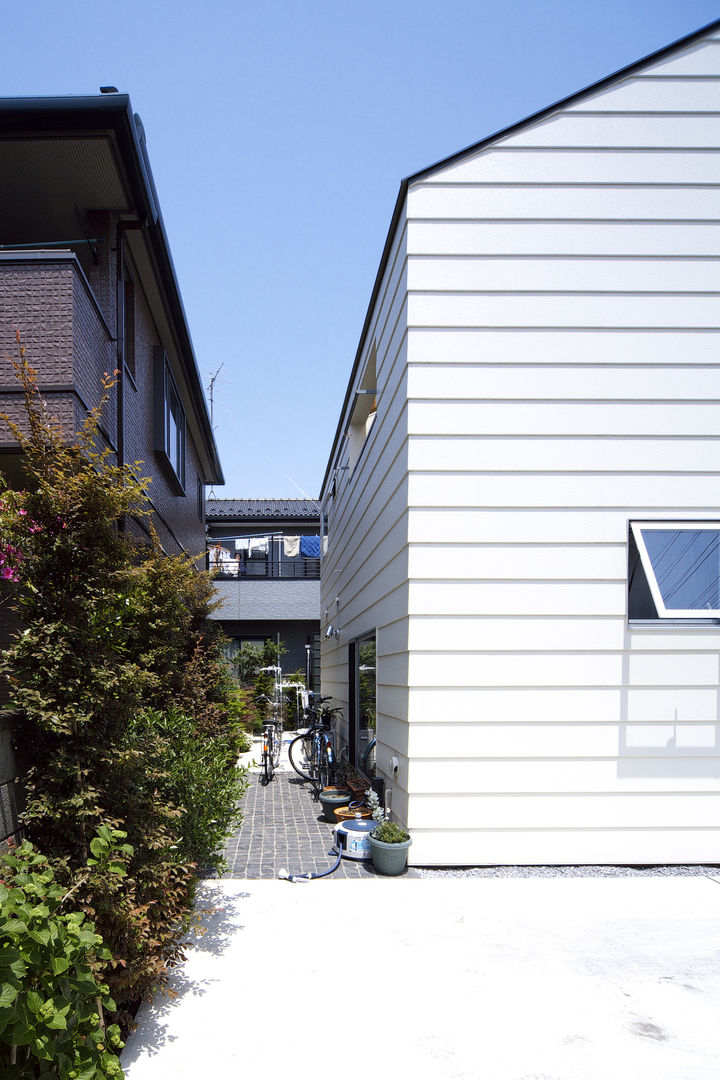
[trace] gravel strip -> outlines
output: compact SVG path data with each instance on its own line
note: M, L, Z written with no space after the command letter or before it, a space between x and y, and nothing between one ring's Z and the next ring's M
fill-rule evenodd
M720 865L696 865L621 866L601 865L571 866L490 866L459 868L415 868L418 875L423 878L456 878L460 877L483 878L519 878L540 877L547 878L564 877L568 878L589 877L667 877L720 876Z

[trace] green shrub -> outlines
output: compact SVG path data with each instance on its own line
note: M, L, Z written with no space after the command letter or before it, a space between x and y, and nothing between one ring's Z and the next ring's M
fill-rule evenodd
M123 1045L118 1024L105 1025L105 1011L115 1012L115 1004L98 974L112 958L91 921L80 911L66 909L69 896L57 881L47 859L25 841L17 850L0 857L0 1061L3 1080L90 1080L123 1077L117 1054ZM118 864L105 858L94 860L110 876L122 869ZM109 844L104 855L113 850Z
M160 799L183 810L177 824L179 853L182 859L193 862L202 868L212 867L221 872L225 861L219 852L228 833L240 824L239 800L245 789L245 771L227 762L227 748L210 740L198 737L197 725L191 717L175 708L164 711L147 710L136 717L129 726L127 736L130 743L144 748L150 778ZM237 759L238 739L232 741L232 751Z
M410 839L409 833L394 822L384 821L376 826L371 834L373 838L385 843L392 844L402 843Z

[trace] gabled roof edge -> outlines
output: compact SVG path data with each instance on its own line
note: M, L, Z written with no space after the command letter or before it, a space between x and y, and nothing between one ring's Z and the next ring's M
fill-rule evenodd
M566 108L585 97L599 92L639 70L691 45L711 33L720 31L720 19L716 19L695 31L639 59L594 83L528 116L506 128L500 130L402 179L368 307L334 438L320 490L320 500L327 486L343 425L343 418L350 400L352 387L364 348L374 308L388 262L398 223L410 184L426 178L434 173L480 151L499 139L507 137L549 116L560 108Z

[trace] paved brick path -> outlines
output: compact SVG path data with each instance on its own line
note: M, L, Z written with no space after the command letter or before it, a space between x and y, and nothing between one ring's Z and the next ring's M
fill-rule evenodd
M312 786L302 781L289 764L284 747L280 768L267 786L261 783L258 771L251 768L249 789L243 800L244 821L239 831L227 840L225 850L228 867L223 878L277 878L279 870L284 868L292 874L314 873L329 869L337 858L331 851L333 840L332 826L321 820L322 805L313 799ZM332 878L375 878L371 862L344 858Z

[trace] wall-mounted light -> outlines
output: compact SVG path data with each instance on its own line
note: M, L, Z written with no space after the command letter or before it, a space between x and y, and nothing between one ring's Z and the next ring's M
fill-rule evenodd
M331 623L327 628L325 632L325 638L328 639L333 637L337 638L341 635L339 629L334 627Z

